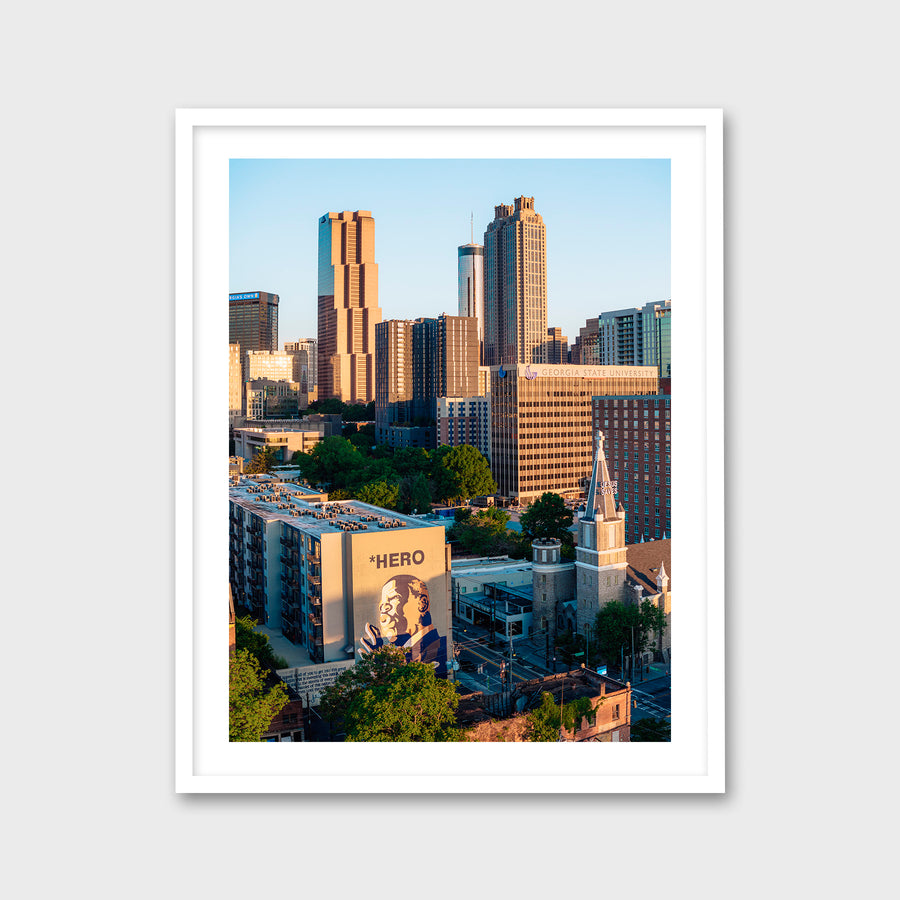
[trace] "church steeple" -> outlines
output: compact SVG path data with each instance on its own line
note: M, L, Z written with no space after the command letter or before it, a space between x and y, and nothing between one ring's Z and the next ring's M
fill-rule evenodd
M614 497L618 482L611 482L604 452L604 434L600 431L596 431L595 436L594 458L590 484L587 496L585 513L582 517L582 521L594 522L598 520L605 521L618 518L615 506Z

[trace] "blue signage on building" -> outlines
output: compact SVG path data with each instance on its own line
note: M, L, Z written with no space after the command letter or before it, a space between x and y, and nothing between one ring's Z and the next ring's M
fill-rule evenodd
M233 294L229 294L229 300L255 299L259 299L259 292L255 292L253 293Z

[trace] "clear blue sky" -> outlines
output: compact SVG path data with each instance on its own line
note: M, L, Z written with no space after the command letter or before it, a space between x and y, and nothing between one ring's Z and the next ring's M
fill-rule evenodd
M383 319L457 314L457 247L470 241L470 215L474 214L474 242L481 243L495 206L521 195L533 196L547 231L548 326L561 326L571 345L586 319L601 312L670 298L670 160L393 159L389 160L236 160L230 162L230 292L262 290L279 294L279 343L317 335L317 220L323 213L369 209L375 219L375 259L379 266L379 299Z

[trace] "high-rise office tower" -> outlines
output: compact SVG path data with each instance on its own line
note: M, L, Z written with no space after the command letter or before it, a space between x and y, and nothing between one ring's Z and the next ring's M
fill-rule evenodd
M374 219L369 211L359 210L355 212L327 213L319 219L318 260L318 399L336 398L346 403L369 403L375 397L375 325L382 320L378 303L378 268L374 260Z
M546 352L546 362L549 364L563 364L568 362L568 353L569 349L568 340L559 327L551 327L547 329Z
M534 198L521 196L515 199L514 205L501 204L495 207L495 219L489 224L484 236L484 264L485 276L484 305L484 362L488 365L546 362L547 321L546 232L542 217L534 209Z
M397 422L406 422L409 415L409 404L412 398L412 320L393 320L380 321L376 326L375 403L376 438L379 443L387 443L387 428Z
M284 350L293 356L293 375L292 380L299 383L301 393L308 393L314 390L317 384L317 343L315 339L310 338L297 341L284 343Z
M274 351L278 349L278 295L261 291L229 294L229 344L240 344L242 381L247 381L247 352L263 350Z
M659 302L650 302L639 308L622 309L600 313L598 320L589 320L588 324L597 321L597 362L601 365L657 365L660 377L671 377L671 300Z
M479 345L479 364L483 363L484 321L484 246L473 243L458 247L458 308L459 316L473 317L477 319L477 329Z

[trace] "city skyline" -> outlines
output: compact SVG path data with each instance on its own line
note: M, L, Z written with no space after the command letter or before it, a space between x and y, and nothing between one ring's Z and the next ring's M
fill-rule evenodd
M510 203L515 196L534 196L547 227L548 326L561 327L571 344L589 315L670 298L670 168L668 159L629 160L425 159L403 160L232 160L230 168L230 292L264 290L280 294L279 343L317 336L317 229L320 216L334 210L370 209L376 225L375 260L379 267L379 301L384 319L455 314L458 304L458 247L473 240L480 245L497 204Z

